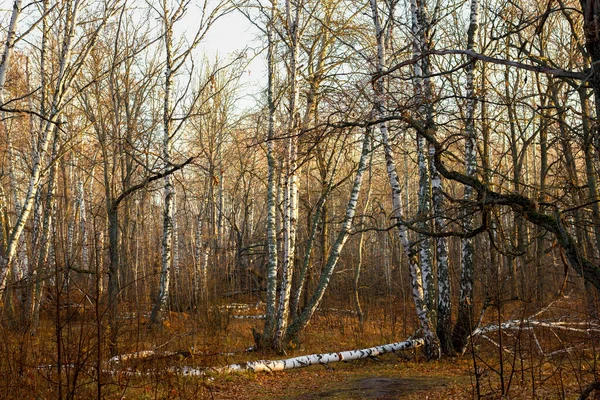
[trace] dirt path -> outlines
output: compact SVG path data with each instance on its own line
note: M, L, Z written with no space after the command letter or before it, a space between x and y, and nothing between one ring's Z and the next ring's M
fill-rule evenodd
M373 377L356 380L351 387L327 391L311 394L305 394L297 397L298 400L337 399L379 399L386 400L407 398L407 396L421 392L423 398L432 392L447 389L451 380L443 378L403 378L381 377Z
M208 399L274 399L297 400L339 399L401 399L405 400L438 399L448 400L471 398L470 378L461 361L424 363L408 362L390 354L378 361L370 360L363 360L355 362L335 364L334 369L318 366L269 374L232 375L216 379L211 388Z

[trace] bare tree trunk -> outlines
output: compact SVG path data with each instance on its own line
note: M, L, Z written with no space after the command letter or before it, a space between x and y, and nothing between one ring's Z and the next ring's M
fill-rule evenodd
M18 243L32 209L36 193L41 181L40 177L43 170L43 161L48 145L48 138L58 121L63 100L67 88L65 84L66 70L70 63L72 51L72 41L77 23L79 2L67 2L65 30L59 62L59 69L57 74L55 91L53 97L51 109L46 122L39 135L33 151L29 181L27 192L23 203L21 212L18 216L8 240L6 253L0 261L0 291L5 288L8 275L8 268L12 264L18 248Z
M163 231L161 253L162 251L160 282L158 297L152 311L151 320L151 324L156 325L162 316L163 309L166 307L169 295L171 274L172 254L172 247L174 224L175 190L173 182L173 177L170 175L165 177L164 190ZM163 103L163 162L166 169L171 165L172 134L172 112L173 66L172 42L173 28L167 0L163 0L162 6L166 61L165 66L164 96Z
M446 238L439 236L436 240L436 254L438 283L437 287L438 291L437 296L437 319L436 332L440 341L441 350L443 354L451 354L451 332L452 328L451 317L452 306L451 299L451 294L450 275L448 257L448 246ZM444 216L445 211L442 181L433 161L435 150L433 146L429 146L430 156L430 165L432 188L432 197L435 216L434 219L435 231L439 233L444 231L445 227Z
M349 236L349 233L355 213L359 195L364 175L371 150L371 139L368 131L365 131L362 144L361 156L346 209L345 216L336 239L330 250L327 262L322 271L318 285L303 311L290 325L287 330L285 336L286 340L290 340L296 338L299 333L306 327L320 303L339 259L342 250Z
M205 206L198 211L198 215L196 217L195 240L195 258L194 275L194 295L196 307L197 307L201 304L206 304L208 291L207 278L207 266L204 260L208 250L208 244L203 235L203 213L208 208Z
M56 166L54 162L50 169L47 187L45 206L38 247L39 254L32 272L32 293L30 299L30 304L27 308L31 315L30 319L31 323L31 332L35 333L39 325L39 316L41 301L41 297L45 283L43 276L47 273L48 257L50 246L51 231L53 224L53 218L55 210L55 191L57 176ZM58 152L58 126L55 130L52 149L52 159L56 159ZM38 187L39 196L41 197L41 192Z
M267 53L268 73L268 80L267 95L269 118L268 124L267 141L268 180L267 195L267 248L268 252L267 281L266 316L264 330L262 338L263 341L271 342L273 339L276 320L276 302L278 258L276 208L276 163L274 151L275 121L275 65L274 52L275 48L274 37L274 30L276 1L272 1L271 12L267 28L268 54Z
M431 205L431 184L427 157L429 153L427 142L421 135L417 134L417 159L419 175L418 206L419 223L418 228L423 231L431 231L429 220ZM424 86L432 83L424 81L428 71L423 70L427 67L426 58L414 63L414 72L413 83L415 95L418 105L418 118L433 129L433 117L431 101L431 89ZM423 298L431 314L435 308L435 294L433 272L432 242L429 235L419 234L420 256L420 264L422 275ZM411 31L413 38L413 56L418 57L428 50L426 33L427 25L424 1L411 0ZM434 322L435 318L430 321Z
M8 28L4 49L0 63L0 104L4 104L4 88L14 46L16 39L16 33L19 17L22 7L22 0L15 0L13 4L13 8ZM14 168L15 157L13 152L11 136L9 132L8 119L4 117L4 113L0 113L5 132L8 160L8 172L11 190L14 198L15 215L20 216L22 209L19 199ZM11 237L7 234L6 241L6 253L0 257L0 277L5 274L5 268L9 268L10 247ZM22 266L19 256L13 267L13 279L21 279L21 272ZM23 249L23 238L19 237L16 244L17 249ZM4 288L5 282L0 282L0 289ZM4 263L5 256L7 258L6 267ZM3 277L3 281L7 277Z
M365 220L366 213L370 206L372 187L372 175L373 147L370 151L369 166L368 164L369 171L367 191L363 207L363 211L358 224L360 231L358 242L358 258L354 273L353 287L354 291L354 301L358 319L361 324L364 322L364 315L360 300L359 285L363 262L364 243L365 233L363 229ZM368 133L372 135L372 132Z
M462 352L467 344L467 338L474 326L473 303L474 269L474 247L472 238L462 238L461 243L461 266L460 289L457 320L452 335L452 342L455 351ZM477 173L477 165L475 115L477 100L475 93L475 65L474 60L466 66L467 81L466 86L467 105L465 127L465 174L470 177L475 177ZM479 0L471 0L470 7L470 21L467 36L467 50L474 51L475 43L479 22ZM466 208L463 213L462 220L464 231L473 230L473 209ZM464 186L464 199L471 202L475 199L473 187Z
M392 216L397 224L398 230L398 236L408 260L413 292L413 298L417 314L425 339L425 352L428 359L439 358L440 354L439 343L430 321L430 312L424 299L421 275L421 269L411 249L406 227L403 223L403 208L401 196L401 189L396 169L394 156L389 137L387 123L382 121L379 126L385 156L388 178L390 182L393 212ZM384 43L384 33L381 24L376 0L370 0L372 14L378 46L378 56L377 73L380 77L373 83L375 99L375 107L376 117L384 119L386 115L384 79L383 75L387 69L386 62L386 55Z
M3 97L6 78L12 55L16 39L16 32L19 18L22 8L22 0L15 0L13 4L13 9L11 15L11 17L7 31L6 41L5 42L4 51L0 60L0 103L4 103L4 97Z
M284 351L287 326L290 308L290 299L293 273L295 261L297 218L298 218L298 165L297 161L298 153L298 138L296 134L298 127L298 98L299 92L298 71L300 6L295 4L292 8L292 0L286 0L286 16L287 32L289 39L290 53L290 95L288 132L290 137L287 144L286 177L284 193L283 238L283 250L282 281L277 314L277 327L273 345L274 349L280 352Z
M91 269L89 264L88 241L87 216L87 212L85 198L84 181L82 177L80 172L78 177L77 184L77 191L76 202L78 207L79 223L79 228L81 235L81 268L88 270Z
M549 117L543 112L540 124L539 132L540 140L540 156L539 179L539 195L538 200L541 205L547 201L546 185L546 180L548 173L548 123ZM542 261L544 258L544 247L546 242L544 239L546 232L542 227L536 227L536 259L535 263L537 284L536 297L537 302L540 306L545 303L546 281ZM547 103L545 94L540 93L540 99L541 109L545 109Z

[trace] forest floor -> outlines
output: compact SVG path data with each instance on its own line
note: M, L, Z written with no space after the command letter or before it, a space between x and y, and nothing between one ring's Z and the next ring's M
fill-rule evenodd
M305 355L367 348L405 340L416 330L415 316L404 314L402 309L374 307L367 321L360 325L352 312L335 308L324 309L317 314L297 345L285 355L246 351L253 344L252 329L260 329L264 322L259 319L240 319L235 316L261 314L261 308L250 306L243 310L217 307L204 314L170 312L160 329L150 330L145 316L123 310L119 333L118 360L110 358L107 345L108 330L100 331L102 342L97 342L98 326L85 311L62 315L60 350L56 345L57 327L54 315L45 315L37 334L0 327L0 391L0 398L37 399L60 398L57 394L76 399L100 398L107 399L250 399L284 399L288 400L347 399L568 399L577 398L584 388L600 377L599 338L597 334L538 330L536 336L529 336L530 330L505 331L500 338L495 331L487 340L478 339L463 357L444 357L441 361L426 362L420 349L384 354L374 358L268 373L249 372L220 374L210 372L211 368L264 359L276 360ZM186 368L196 368L207 372L200 376L186 376L181 371ZM572 304L567 304L569 309L555 310L557 315L575 315ZM500 352L497 344L501 339L505 350ZM62 366L62 373L58 376L57 359ZM540 355L540 346L548 350Z
M204 385L200 393L202 397L214 399L276 399L299 400L342 399L464 399L473 397L471 381L465 362L456 359L430 363L410 361L405 360L402 355L386 354L375 360L369 359L345 363L337 363L327 367L321 366L314 366L303 369L265 374L241 374L218 377Z

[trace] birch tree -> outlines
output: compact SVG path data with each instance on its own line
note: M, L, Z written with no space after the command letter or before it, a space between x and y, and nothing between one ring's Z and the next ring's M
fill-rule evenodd
M4 50L0 62L0 102L4 105L4 85L5 87L7 73L10 66L11 58L14 47L15 46L18 21L22 8L22 0L14 0L11 16L4 45Z
M462 242L460 291L457 320L454 329L452 338L454 350L462 352L466 344L467 338L474 324L473 305L474 263L474 250L472 238L463 238ZM466 66L466 103L465 138L465 174L470 177L475 177L477 172L476 141L475 114L477 102L475 94L475 60ZM470 11L469 26L467 34L467 51L474 51L479 21L479 0L471 0L470 5ZM463 217L463 225L465 230L473 230L473 212L469 209L465 209ZM464 200L469 201L474 201L474 193L472 187L464 186Z
M79 56L72 62L73 41L75 36L81 4L77 1L68 1L63 4L64 18L64 24L65 28L58 60L58 69L53 86L53 91L50 95L50 105L44 118L31 157L32 162L29 179L25 196L21 204L21 210L12 229L6 245L6 252L0 263L0 288L5 288L7 280L9 267L13 261L17 251L17 246L33 207L35 198L41 182L41 175L45 166L50 135L56 125L61 123L61 113L64 106L66 96L75 76L82 66L82 62L92 49L97 38L98 33L110 17L114 11L113 4L109 2L100 10L101 14L95 28L84 43L80 44L81 48Z
M401 188L396 169L396 164L393 150L390 141L387 122L385 122L386 114L386 99L384 77L388 70L385 43L385 32L382 26L377 0L370 0L371 11L377 44L377 65L373 84L375 116L382 121L378 125L384 152L387 173L390 185L393 210L392 216L397 226L397 233L408 261L414 302L425 341L425 352L428 359L440 357L439 343L431 321L430 311L424 296L422 280L422 270L413 253L409 240L406 226L402 223L403 219L403 208Z
M266 316L262 341L272 341L275 322L277 280L278 256L277 239L276 216L276 165L274 144L275 132L275 113L276 109L275 98L275 54L274 31L276 2L272 0L269 18L267 25L267 102L268 109L267 148L268 177L267 186L267 248L268 252L267 281Z
M177 50L174 46L173 30L176 23L185 15L189 1L180 1L162 0L161 7L158 11L162 25L165 56L165 75L163 101L163 127L162 160L165 170L173 165L172 154L175 137L181 130L192 111L195 102L195 98L187 110L178 110L182 115L176 115L176 111L173 106L174 98L179 104L186 95L187 88L181 93L175 93L174 81L179 71L186 66L194 50L204 38L212 24L220 17L228 12L223 1L209 7L206 1L201 10L201 15L195 35L188 46L182 50ZM169 298L171 267L174 260L173 253L173 242L178 243L174 238L176 234L174 217L175 201L175 189L172 174L165 176L164 193L163 226L161 269L159 291L157 299L152 310L151 320L152 324L157 324Z
M289 42L289 97L287 130L288 134L286 154L286 176L284 190L283 217L283 243L282 266L282 280L278 303L277 324L273 345L276 350L283 351L290 310L290 300L295 256L298 213L298 136L299 112L298 108L299 84L299 42L301 33L300 20L300 11L302 7L302 2L286 0L285 7L285 29L287 38Z
M418 214L421 219L418 228L424 231L431 230L428 224L431 206L431 183L428 158L429 153L426 140L422 136L417 134L417 160L419 175L418 206ZM414 71L413 83L417 105L418 120L423 124L429 125L433 122L432 101L429 88L431 84L428 77L428 72L427 56L420 61L415 63L413 67ZM420 247L419 258L422 276L423 297L429 310L433 312L435 303L434 298L435 292L433 274L433 259L431 238L424 234L419 234L419 243ZM428 24L424 1L411 0L411 31L413 43L413 55L418 58L428 50L427 38ZM393 8L389 15L393 15Z

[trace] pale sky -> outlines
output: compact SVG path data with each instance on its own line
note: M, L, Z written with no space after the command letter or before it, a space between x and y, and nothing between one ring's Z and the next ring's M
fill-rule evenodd
M233 11L219 19L210 29L206 37L200 44L196 52L198 58L203 54L207 55L209 59L214 60L216 56L225 61L230 59L246 49L247 58L249 63L241 78L240 88L238 95L243 97L236 103L240 109L249 108L255 105L254 95L265 90L266 80L266 67L263 54L258 55L261 49L260 31L249 22L247 18L238 11ZM186 17L179 24L181 32L191 36L196 32L197 11L191 6Z

